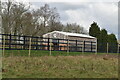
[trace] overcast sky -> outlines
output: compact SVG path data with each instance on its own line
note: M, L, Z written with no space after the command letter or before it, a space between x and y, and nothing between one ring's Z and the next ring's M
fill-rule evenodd
M86 30L90 30L89 29L91 23L92 25L93 21L97 22L99 26L101 29L104 28L109 32L107 33L112 33L116 34L117 37L118 33L118 1L120 0L29 0L30 2L32 4L32 8L36 8L35 9L39 8L39 7L44 5L46 3L50 5L50 7L56 7L58 11L58 12L60 15L60 20L63 24L70 23L76 23L80 25L86 29ZM28 1L28 0L24 0L24 1Z
M99 26L101 29L104 28L107 30L108 30L109 33L113 33L117 35L118 33L118 3L116 2L32 2L33 8L39 8L39 7L44 5L46 3L50 5L50 7L56 7L61 18L60 19L63 24L70 23L76 23L82 26L87 30L89 30L90 24L94 22L93 21L97 22Z

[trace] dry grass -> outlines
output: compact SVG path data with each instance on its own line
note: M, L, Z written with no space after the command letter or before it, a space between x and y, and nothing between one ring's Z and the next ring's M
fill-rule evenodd
M13 57L4 57L3 60L3 77L6 78L117 78L118 76L118 60L117 56L113 55L81 55L79 56L50 56L32 57Z

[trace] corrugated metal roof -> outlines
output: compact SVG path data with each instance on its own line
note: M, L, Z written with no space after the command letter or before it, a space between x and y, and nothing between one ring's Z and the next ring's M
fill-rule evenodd
M48 33L42 36L44 36L48 34L56 32L59 33L63 34L67 36L74 36L81 37L92 38L96 38L88 35L76 33L65 32L61 31L54 31L49 33Z

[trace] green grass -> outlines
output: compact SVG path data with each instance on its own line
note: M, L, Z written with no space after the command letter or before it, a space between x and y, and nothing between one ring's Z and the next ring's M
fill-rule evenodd
M84 52L85 53L79 52L71 52L67 53L66 51L52 51L51 54L53 56L72 56L83 55L96 54L96 53ZM29 52L29 50L5 50L5 57L12 56L28 56ZM31 50L31 54L29 54L33 57L38 56L36 57L41 56L49 56L50 55L50 51L38 50ZM97 53L97 56L98 55L107 54L107 53ZM117 53L108 53L109 54L117 55Z
M102 53L98 53L98 55L95 55L95 53L86 53L82 54L81 52L71 52L68 54L67 52L61 51L52 51L52 56L49 55L49 51L38 51L32 50L31 53L31 57L28 57L28 50L10 50L12 51L6 50L5 53L5 57L2 58L3 64L3 72L2 74L3 78L118 78L118 59L117 54L112 54L114 53L108 54Z

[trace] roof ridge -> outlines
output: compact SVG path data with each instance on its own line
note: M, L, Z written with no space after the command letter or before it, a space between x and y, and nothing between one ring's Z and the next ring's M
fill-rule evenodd
M55 32L56 32L66 35L71 36L69 35L73 36L77 36L84 37L95 38L95 37L89 35L77 33L73 33L60 31L53 31L45 34L49 34Z

